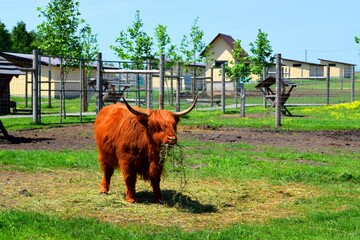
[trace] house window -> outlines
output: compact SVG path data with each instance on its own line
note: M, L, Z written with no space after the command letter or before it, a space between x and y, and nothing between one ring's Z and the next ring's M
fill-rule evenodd
M215 68L221 68L223 63L225 63L226 66L227 62L228 61L215 61Z
M293 64L293 67L301 67L302 65L303 64L295 63L297 64Z

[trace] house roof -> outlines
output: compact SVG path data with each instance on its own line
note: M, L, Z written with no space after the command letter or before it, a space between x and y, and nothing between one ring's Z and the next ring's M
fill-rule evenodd
M320 60L321 63L323 61L331 63L336 63L345 65L354 66L358 66L355 64L342 62L330 60L317 58L319 59L317 60Z
M234 43L235 41L233 37L232 36L220 33L207 45L210 46L217 40L215 39L222 38L233 51L234 48ZM199 54L201 55L205 54L205 50L207 49L205 49ZM247 56L247 54L244 50L244 54L246 54Z
M232 49L234 49L234 43L235 41L232 36L220 33L219 33L213 40L210 44L212 44L215 40L217 37L221 37L230 47Z
M319 63L315 63L304 61L290 59L282 58L282 60L289 61L296 63L308 64L309 65L326 66L323 64Z
M25 74L24 72L20 71L18 67L14 65L3 57L0 56L0 74L5 75L11 75L16 76Z

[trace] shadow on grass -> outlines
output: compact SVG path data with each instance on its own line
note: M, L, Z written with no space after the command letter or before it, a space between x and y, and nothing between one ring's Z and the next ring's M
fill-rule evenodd
M195 214L214 213L218 211L214 205L208 204L201 204L198 200L194 200L189 196L177 191L171 190L162 190L163 200L163 204L170 207L174 207L181 211L184 211ZM153 193L149 191L141 191L136 193L135 197L137 203L144 204L155 204L153 198Z

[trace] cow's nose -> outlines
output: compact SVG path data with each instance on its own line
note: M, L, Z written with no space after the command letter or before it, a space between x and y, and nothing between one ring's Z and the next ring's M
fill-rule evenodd
M175 144L176 142L176 136L168 136L168 140L170 144Z

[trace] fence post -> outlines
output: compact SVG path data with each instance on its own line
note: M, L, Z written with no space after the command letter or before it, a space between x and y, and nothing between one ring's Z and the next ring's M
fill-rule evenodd
M48 74L48 107L51 108L52 106L52 100L51 91L52 93L51 87L52 71L51 73L52 69L51 57L49 56Z
M222 88L221 97L222 109L222 113L225 113L225 85L226 87L225 82L225 62L223 62L221 66L222 68Z
M102 53L100 52L98 52L97 57L97 75L96 80L97 78L96 85L96 89L98 93L97 97L96 106L96 113L98 114L102 107L103 103L102 104L103 92L103 87L102 70Z
M169 102L171 106L174 106L174 97L173 90L174 92L173 79L173 75L174 75L173 71L173 67L171 67L170 72L171 70L170 76L171 74L170 81L170 100Z
M351 69L351 102L354 102L355 100L355 66L353 65Z
M211 72L210 78L211 76L210 83L210 94L211 106L212 108L214 104L213 102L214 98L213 91L213 69L214 71L213 67L211 67L211 71L210 74Z
M63 109L64 99L63 101L64 93L63 95L64 87L64 74L63 63L63 59L61 56L60 61L60 93L59 97L60 101L60 118L59 120L61 124L62 122L63 117L63 113L64 107Z
M240 113L241 117L245 117L245 108L246 96L245 98L246 92L244 83L239 83L242 84L241 90L240 94L241 92L241 111Z
M152 109L152 78L152 74L146 74L146 97L147 109ZM152 68L152 61L153 60L149 59L147 61L147 70L151 70Z
M164 109L164 79L165 67L164 54L161 54L160 59L160 70L159 75L160 83L159 100L159 109Z
M194 99L197 93L197 71L196 62L194 62L194 69L193 74L194 74L193 78L192 87L192 95L193 99Z
M82 103L83 101L82 105L83 109L82 110L83 112L87 112L88 110L88 100L87 95L88 91L87 86L87 73L86 68L83 68L82 71L82 80L81 78L82 86Z
M280 84L281 78L281 54L276 54L276 90L275 109L275 127L280 127L281 125L281 93L280 95L281 89L281 82Z
M181 66L180 62L177 62L177 78L176 95L176 111L179 112L180 110L180 99L181 83Z
M32 88L33 94L32 92L33 97L32 102L32 113L33 123L39 124L39 101L38 82L38 56L38 50L34 49L36 50L33 50L33 60L32 67L33 81Z
M267 73L265 67L263 68L262 81L264 81L267 77ZM263 98L263 108L267 108L267 101L265 95Z
M79 65L80 71L80 84L79 88L80 86L79 99L80 97L79 110L80 122L82 122L82 113L84 105L84 95L86 95L82 93L84 93L83 82L84 84L83 77L84 79L83 75L83 71L82 60L78 60L80 61Z
M326 104L329 105L330 103L330 66L328 63L327 67L327 71L326 84Z
M41 123L41 97L42 92L41 85L42 87L41 76L41 71L42 73L41 66L42 68L41 61L41 55L38 55L38 62L36 71L38 72L38 83L37 81L38 87L38 122Z

